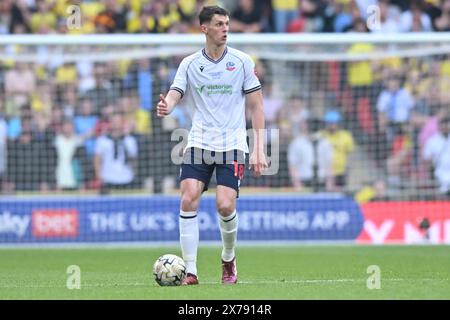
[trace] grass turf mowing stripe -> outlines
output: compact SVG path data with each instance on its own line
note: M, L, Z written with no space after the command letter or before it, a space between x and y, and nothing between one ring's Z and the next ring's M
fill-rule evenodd
M151 268L157 257L165 253L180 254L178 247L126 249L78 249L0 250L0 299L167 299L171 300L192 299L450 299L450 247L446 246L314 246L260 247L237 248L239 280L236 286L224 286L220 284L220 256L221 248L201 247L199 251L198 264L200 286L160 288L153 279ZM81 290L70 290L66 288L67 275L66 270L69 265L78 265L81 270ZM369 290L366 285L369 275L366 268L370 265L378 265L381 271L381 290Z

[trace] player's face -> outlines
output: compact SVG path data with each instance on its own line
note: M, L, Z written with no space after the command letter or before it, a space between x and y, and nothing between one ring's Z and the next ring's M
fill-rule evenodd
M208 39L216 45L224 45L226 42L229 29L229 17L227 16L219 15L215 14L212 18L209 24L207 24L202 28L203 32L207 35Z

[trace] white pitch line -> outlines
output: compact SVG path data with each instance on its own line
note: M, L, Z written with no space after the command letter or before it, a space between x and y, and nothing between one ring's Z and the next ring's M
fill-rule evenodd
M365 282L367 279L306 279L302 280L288 280L284 281L278 280L269 280L239 281L238 284L250 285L267 284L276 284L280 285L285 284L315 284L326 283ZM150 280L149 282L133 283L120 283L116 284L106 283L99 283L81 284L81 288L112 287L152 287L153 284ZM0 288L7 289L14 288L18 289L41 288L65 288L64 286L46 285L47 284L37 285L16 285L18 284L4 285L0 284ZM389 278L385 279L381 279L383 282L388 281L398 282L407 281L449 281L450 279L441 279L419 278ZM221 284L220 281L208 281L202 282L200 279L200 285L216 285Z

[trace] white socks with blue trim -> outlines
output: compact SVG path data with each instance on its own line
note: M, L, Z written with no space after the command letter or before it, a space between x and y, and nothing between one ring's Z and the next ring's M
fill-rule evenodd
M186 273L191 273L197 275L196 261L197 259L197 251L199 243L199 231L198 220L196 211L187 212L180 210L179 226L180 234L180 241L182 253L182 257L185 262L186 266Z
M222 260L228 262L232 260L235 256L235 246L237 238L238 220L236 209L230 216L224 217L219 214L219 222L222 240L223 245L222 256Z

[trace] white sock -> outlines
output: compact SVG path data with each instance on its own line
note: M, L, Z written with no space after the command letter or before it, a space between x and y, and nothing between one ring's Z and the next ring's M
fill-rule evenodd
M186 266L186 273L191 273L197 275L196 261L197 259L197 252L199 241L199 228L198 223L197 212L194 211L190 212L185 212L180 210L179 226L180 234L180 241L182 253L182 257L185 262Z
M238 223L238 218L236 210L229 216L227 217L220 216L219 222L220 226L222 241L223 245L222 256L222 260L228 262L232 260L235 256L235 246L237 237Z

